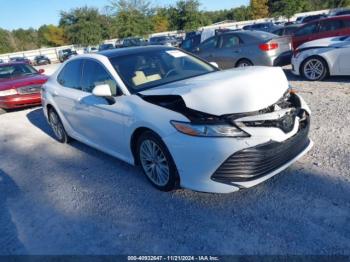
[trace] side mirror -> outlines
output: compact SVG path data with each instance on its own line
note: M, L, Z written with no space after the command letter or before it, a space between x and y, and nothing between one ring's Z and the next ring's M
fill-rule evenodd
M218 64L215 62L210 62L211 65L217 68L219 68Z
M111 105L115 103L115 100L113 96L109 85L107 84L101 84L101 85L94 86L96 87L92 90L92 94L98 97L101 97L107 100L108 104Z
M101 84L101 85L94 86L96 87L92 90L92 94L99 97L112 97L112 95L109 85L105 84Z
M38 72L40 74L42 74L46 71L43 69L39 69Z

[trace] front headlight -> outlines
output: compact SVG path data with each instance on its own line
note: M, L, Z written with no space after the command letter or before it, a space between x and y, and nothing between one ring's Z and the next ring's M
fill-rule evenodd
M249 137L250 135L238 128L234 126L227 124L193 124L185 122L171 121L171 123L177 131L178 131L185 134L193 136L208 137Z
M6 90L0 91L0 97L10 96L11 95L16 95L17 93L16 89L10 89Z

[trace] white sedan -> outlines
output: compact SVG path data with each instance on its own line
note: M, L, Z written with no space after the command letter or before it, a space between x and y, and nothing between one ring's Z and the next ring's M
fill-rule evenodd
M134 165L140 165L149 181L160 190L169 191L179 186L199 191L227 193L254 186L282 171L308 151L313 146L308 136L310 121L310 110L302 98L290 90L285 76L281 68L253 67L221 71L214 66L196 57L174 48L157 46L110 50L95 54L76 56L65 62L49 79L43 87L42 98L44 112L58 141L65 143L73 138Z
M335 76L337 75L350 76L350 36L344 36L340 37L333 37L316 40L305 43L296 49L292 58L292 73L296 75L301 75L312 81L322 80L327 76Z

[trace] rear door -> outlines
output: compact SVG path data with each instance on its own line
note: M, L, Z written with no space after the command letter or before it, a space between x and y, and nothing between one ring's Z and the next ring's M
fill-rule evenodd
M52 95L56 104L58 105L59 113L63 114L64 118L68 123L72 129L76 132L80 123L79 122L79 112L76 107L77 103L87 95L82 91L81 81L82 71L82 59L74 59L76 60L69 61L64 67L59 74L57 78L57 82L59 83L60 87L55 89Z
M198 49L195 52L195 54L206 60L210 62L218 62L215 60L216 54L216 53L218 50L218 38L219 37L215 36L208 39L199 45Z
M236 63L239 58L242 51L241 45L244 43L242 41L237 34L224 34L219 37L219 39L218 48L214 54L212 54L216 57L212 59L218 64L220 68L225 69L231 68L235 67Z
M293 44L293 49L295 49L302 44L306 42L314 40L316 35L318 31L318 22L314 22L307 24L298 29L294 34L292 42Z

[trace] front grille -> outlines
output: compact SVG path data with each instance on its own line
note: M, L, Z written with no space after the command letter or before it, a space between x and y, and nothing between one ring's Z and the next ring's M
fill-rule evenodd
M284 142L271 142L251 148L245 149L235 153L224 162L212 176L212 180L225 183L250 181L266 175L279 168L297 156L310 144L310 140L308 139L309 125L309 115L300 122L300 127L298 133Z
M20 94L27 94L40 93L41 87L41 85L28 85L30 86L26 86L18 88L17 91Z

